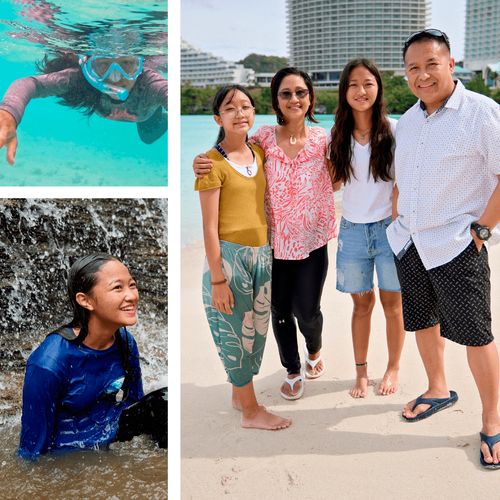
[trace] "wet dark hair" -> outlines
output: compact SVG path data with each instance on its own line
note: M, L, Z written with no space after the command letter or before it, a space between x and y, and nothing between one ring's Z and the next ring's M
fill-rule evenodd
M281 83L286 76L295 75L301 77L304 81L309 92L310 102L310 106L306 113L306 116L309 121L314 123L318 123L314 116L315 100L315 95L312 80L309 75L305 72L293 67L281 68L273 77L270 85L272 101L272 106L277 118L278 125L285 125L286 123L284 116L279 107L278 93Z
M85 116L90 116L98 110L103 94L87 82L80 68L79 56L71 52L57 52L55 57L51 58L46 54L42 60L36 63L37 70L44 74L49 74L72 68L77 68L80 70L75 78L74 83L70 89L64 94L60 96L59 103L66 106L77 109L82 112ZM138 76L135 86L140 87L142 74Z
M246 88L240 85L235 84L233 85L228 85L220 88L214 97L212 104L213 114L220 117L220 109L225 99L230 92L234 92L233 93L229 102L232 100L236 91L242 92L250 101L253 107L255 106L254 99ZM220 127L218 136L215 144L218 144L224 139L225 135L224 129Z
M104 253L96 253L79 258L75 261L71 267L68 274L67 287L69 298L73 312L73 318L69 326L80 328L80 332L76 340L77 343L82 343L85 339L88 333L88 329L89 311L83 307L77 302L76 297L78 293L88 294L96 284L98 271L108 262L112 261L116 261L120 262L119 259Z
M97 274L102 267L107 263L111 261L121 262L118 258L102 253L95 253L80 258L75 261L69 270L67 282L67 288L69 297L73 312L73 318L69 324L65 328L79 327L80 329L78 336L70 341L76 344L82 344L88 334L88 329L89 311L77 303L76 296L79 292L87 294L95 287L97 280ZM118 330L115 335L115 341L119 350L125 375L123 386L124 399L128 398L130 374L130 357L131 353L127 333L124 339Z
M367 59L361 58L350 61L344 68L340 76L338 105L335 114L335 122L331 132L331 141L329 149L329 155L331 162L329 166L332 182L348 182L353 174L352 161L352 136L354 129L354 119L352 109L347 100L347 95L350 73L355 67L363 66L374 76L378 86L377 96L372 109L372 123L370 139L370 171L375 181L379 180L386 181L391 180L391 170L393 159L393 153L395 142L387 116L386 105L383 98L383 87L380 74L374 63Z
M102 93L90 85L85 79L83 73L79 71L74 84L68 92L60 96L60 104L80 110L85 116L91 116L98 108ZM72 68L76 68L80 69L79 58L76 54L69 52L60 52L53 58L49 59L48 55L45 55L43 59L36 64L38 70L44 74L49 74Z

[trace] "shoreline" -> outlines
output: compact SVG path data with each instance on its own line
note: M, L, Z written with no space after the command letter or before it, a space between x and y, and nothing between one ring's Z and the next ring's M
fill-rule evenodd
M322 355L326 365L326 372L320 379L306 381L304 398L294 401L286 401L280 397L278 389L285 375L280 363L275 340L270 326L261 372L255 378L256 393L260 403L265 404L270 410L293 419L290 429L275 432L241 429L238 413L231 408L229 385L214 346L202 306L200 286L204 255L202 244L192 244L182 252L181 368L182 412L181 492L186 498L209 499L231 494L237 498L331 498L348 499L385 498L409 498L415 495L415 486L423 480L431 498L476 498L484 495L494 499L498 493L498 472L484 471L479 464L479 432L481 425L480 399L467 364L465 348L450 342L446 344L446 364L449 387L459 393L459 400L455 406L418 423L406 423L400 416L402 406L426 390L426 379L413 334L408 332L401 360L400 390L393 396L378 396L370 389L367 398L355 400L348 395L355 373L350 332L351 298L335 290L335 260L336 242L335 238L329 245L330 268L325 285L322 303L324 326ZM383 312L378 299L373 316L368 362L371 380L379 381L385 370L387 355ZM500 244L489 248L492 285L493 330L498 347L500 336Z

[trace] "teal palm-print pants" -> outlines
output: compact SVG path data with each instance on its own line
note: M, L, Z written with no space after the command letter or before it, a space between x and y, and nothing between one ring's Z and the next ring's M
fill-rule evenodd
M234 306L231 315L224 314L212 306L212 292L210 271L206 262L203 277L203 302L211 331L219 356L222 361L230 383L237 387L241 387L252 381L253 376L259 372L263 354L269 322L271 302L271 274L272 260L270 246L250 247L224 241L220 241L223 270L234 297Z

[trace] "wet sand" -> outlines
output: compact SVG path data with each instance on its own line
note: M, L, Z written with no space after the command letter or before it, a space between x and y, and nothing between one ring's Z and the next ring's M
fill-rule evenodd
M328 368L321 378L306 382L304 398L290 403L280 397L278 390L285 374L280 363L275 340L270 328L261 373L254 379L258 399L272 410L293 419L292 428L276 432L242 429L239 424L239 415L230 405L230 387L212 341L202 305L200 284L204 253L202 245L190 246L182 251L182 433L181 492L185 499L212 499L230 495L241 500L258 498L291 499L329 498L344 499L412 498L422 496L429 498L497 498L500 472L483 470L479 463L480 400L467 364L465 348L448 342L445 350L449 388L458 391L459 400L455 406L418 423L407 423L400 418L402 406L426 390L426 377L418 354L413 332L408 334L401 362L401 388L394 396L377 396L372 389L365 399L353 400L348 393L354 378L354 365L350 334L351 297L335 291L335 243L330 243L330 267L322 302L324 317L323 356ZM377 381L382 377L387 359L383 313L378 301L373 316L368 364L370 376ZM500 244L490 248L492 287L493 330L499 344L500 334Z

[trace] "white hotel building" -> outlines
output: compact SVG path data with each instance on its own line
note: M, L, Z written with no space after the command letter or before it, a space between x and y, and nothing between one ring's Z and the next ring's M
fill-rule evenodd
M467 0L466 11L465 50L464 61L464 65L468 68L474 71L482 71L484 76L486 76L488 66L496 72L500 71L500 0Z
M229 84L239 84L244 86L253 84L255 79L255 73L252 69L246 68L243 65L228 61L221 58L195 48L185 41L181 39L181 84L188 83L194 87L217 86Z
M381 71L393 71L397 74L403 75L402 47L405 39L412 33L428 27L430 19L430 2L426 0L287 0L288 47L291 64L309 73L317 87L337 87L341 70L349 60L359 57L365 57L373 60Z

